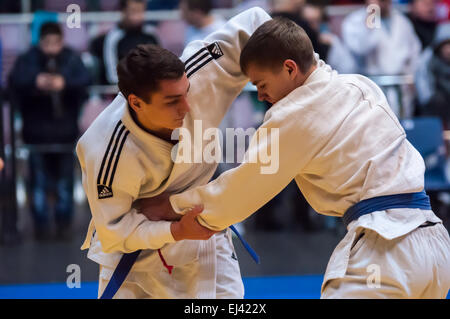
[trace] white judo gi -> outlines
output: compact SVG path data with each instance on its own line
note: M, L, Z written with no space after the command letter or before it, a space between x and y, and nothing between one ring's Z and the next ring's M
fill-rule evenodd
M215 235L205 241L186 240L175 242L170 231L170 221L149 221L132 206L135 200L159 195L163 192L176 193L208 182L217 167L217 163L173 163L170 152L178 153L175 146L144 131L134 122L129 112L127 102L123 95L119 94L115 99L96 119L78 142L76 149L82 171L83 186L93 215L82 250L89 248L88 258L100 264L99 297L105 288L123 254L143 249L115 298L242 298L244 294L242 281L229 230ZM249 80L241 72L239 65L239 56L243 46L255 29L271 18L263 9L255 8L246 11L233 18L220 30L210 35L203 41L195 41L187 46L181 59L185 62L187 75L191 85L188 95L190 110L183 122L183 128L193 131L194 120L202 120L202 128L218 127L228 108ZM174 267L171 275L165 265Z
M359 75L339 75L323 62L319 61L318 66L302 86L297 88L269 109L263 124L254 135L248 150L248 159L237 168L227 171L209 184L191 189L183 193L171 196L170 201L175 211L182 213L184 209L200 203L204 204L204 211L199 217L200 223L212 229L219 230L245 219L282 190L293 178L309 203L319 213L332 216L343 216L347 209L362 200L384 195L419 192L424 188L424 162L417 150L407 141L405 132L389 106L384 94L371 80ZM450 242L448 233L441 221L431 210L411 209L389 209L362 216L348 225L348 232L332 254L326 271L322 288L322 298L371 298L379 297L402 298L444 298L450 286ZM262 174L262 170L267 164L260 160L252 163L252 156L267 152L277 141L268 137L257 144L258 131L278 129L279 169L273 174ZM427 227L418 227L428 221L437 224Z

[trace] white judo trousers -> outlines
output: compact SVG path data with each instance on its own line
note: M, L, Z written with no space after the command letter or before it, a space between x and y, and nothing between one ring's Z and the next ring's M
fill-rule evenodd
M441 222L430 226L416 228L409 233L393 239L387 239L371 229L360 228L356 231L350 230L334 252L329 263L326 276L335 269L340 267L337 263L346 264L345 273L340 277L332 279L327 279L323 282L321 299L340 298L364 298L373 299L378 298L401 299L411 298L415 299L446 298L450 285L450 241L448 233ZM353 247L348 247L347 243L351 243Z
M213 236L214 245L213 246L214 251L204 249L200 250L200 254L199 258L181 267L177 273L184 276L180 278L173 277L164 271L161 271L158 280L155 280L153 276L149 275L148 271L131 271L122 285L114 297L114 299L130 299L169 298L174 297L169 294L154 293L154 291L164 292L166 291L177 292L176 298L191 298L194 296L203 297L198 288L202 286L208 291L215 290L215 298L221 299L242 298L244 293L241 280L235 279L240 273L239 263L235 262L230 262L228 257L234 254L230 228L226 232L222 232ZM100 298L108 283L114 270L113 268L100 266L98 298ZM215 267L213 272L203 264L199 263L198 260L214 257L214 254L216 259L214 263ZM201 271L211 276L198 278L195 274ZM186 276L186 273L191 273L191 276ZM187 278L190 278L192 282L188 282Z
M340 75L322 61L318 61L317 67L303 84L271 107L266 114L264 121L250 142L246 158L257 161L246 160L239 166L223 174L206 185L196 187L169 197L174 210L180 213L193 205L203 204L204 210L198 218L200 223L211 229L220 230L245 219L276 195L293 179L313 209L320 214L341 217L353 205L367 199L388 195L423 192L425 164L422 157L406 138L406 134L379 87L368 78L358 75ZM390 298L445 297L450 287L450 243L448 233L442 225L442 221L430 210L412 209L389 209L361 216L347 225L348 232L332 254L325 273L322 294L323 298L369 297ZM263 173L268 164L263 159L268 150L278 153L277 170L272 173ZM379 289L367 284L368 271L372 271L379 268ZM268 137L258 140L261 130L266 130ZM420 228L428 222L437 225ZM359 238L360 231L364 231L364 236Z
M123 254L142 250L116 297L135 298L243 298L244 290L240 272L229 230L215 235L204 241L185 240L175 241L170 230L170 221L150 221L135 208L133 203L136 199L157 196L163 192L176 193L209 182L217 166L217 162L177 162L181 152L178 146L158 138L141 129L131 117L126 99L119 93L112 103L99 115L80 139L76 149L82 172L83 187L86 193L92 215L92 219L82 249L89 249L87 257L100 265L99 286L99 295L111 277ZM186 47L181 58L186 67L186 73L191 85L187 98L191 108L183 122L183 128L193 133L195 120L202 120L203 130L218 127L229 107L248 82L248 78L242 74L239 65L240 52L254 30L271 17L261 8L252 8L234 17L219 30L201 41L194 41ZM190 152L195 153L200 150L194 148ZM168 265L173 267L170 274Z

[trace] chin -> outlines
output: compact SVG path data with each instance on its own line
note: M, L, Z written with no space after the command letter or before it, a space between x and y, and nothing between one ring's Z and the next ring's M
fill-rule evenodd
M172 130L173 129L179 128L183 126L183 120L180 120L176 122L173 124Z

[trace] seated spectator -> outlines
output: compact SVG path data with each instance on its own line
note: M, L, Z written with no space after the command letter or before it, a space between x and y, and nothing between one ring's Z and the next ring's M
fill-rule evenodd
M345 18L342 24L342 39L354 57L357 65L358 73L370 76L379 75L397 75L414 74L421 51L421 44L410 21L401 13L392 8L391 0L366 0L366 5L376 5L380 9L367 12L367 8L363 8L352 13ZM385 92L391 107L398 117L412 117L414 92L411 86L406 85L385 88Z
M423 50L430 45L434 38L434 34L437 26L436 6L437 0L413 0L410 13L406 15L411 21L414 27L415 31L421 42Z
M54 191L56 197L55 215L58 238L67 238L70 234L73 210L74 157L73 151L79 134L77 122L80 109L86 97L86 88L90 83L90 77L79 56L72 50L63 45L63 34L60 26L53 22L47 22L41 26L38 46L33 47L18 58L10 74L9 83L12 103L16 104L22 116L23 126L22 136L24 143L30 146L29 164L32 216L35 223L35 234L38 239L50 239L49 207L47 201L48 191ZM66 148L60 148L47 149L56 144L64 144ZM42 146L47 147L45 151Z
M417 96L423 115L438 116L442 118L445 128L450 129L450 38L450 23L446 23L438 26L434 40L431 46L426 49L422 54L421 61L416 76L416 80Z
M212 0L180 0L180 9L182 18L189 25L186 29L185 38L185 45L194 40L203 39L209 34L219 29L226 21L222 17L213 15L211 14L212 6Z
M99 68L99 78L96 82L100 84L117 84L116 66L119 60L123 57L133 48L138 44L160 44L154 27L149 25L144 26L146 4L146 0L121 0L120 5L122 16L121 22L114 28L107 33L93 40L90 46L90 52L97 60Z

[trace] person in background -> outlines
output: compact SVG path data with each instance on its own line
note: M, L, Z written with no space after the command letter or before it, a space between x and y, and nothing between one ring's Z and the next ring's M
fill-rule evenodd
M413 0L411 6L411 11L407 15L413 25L415 31L421 42L423 50L430 45L434 38L435 31L437 26L437 10L436 8L437 0Z
M417 96L422 115L423 114L431 116L439 116L442 120L445 128L450 130L450 107L449 103L450 99L450 23L446 23L438 26L435 38L431 46L426 49L423 53L421 59L415 78L416 80Z
M272 0L272 16L274 17L281 16L289 19L293 21L298 25L304 29L311 41L313 45L314 51L323 59L326 55L326 48L319 41L319 35L302 16L302 11L305 4L305 0Z
M319 36L319 43L322 48L325 55L322 58L331 66L340 73L355 73L357 69L355 61L348 48L343 43L341 39L330 31L327 23L327 19L323 7L320 6L312 2L305 5L302 11L302 17Z
M367 6L348 15L342 23L342 39L356 60L357 72L367 76L386 75L413 75L416 69L421 50L421 44L410 21L400 12L392 8L391 0L366 0ZM414 112L413 105L414 91L410 85L400 85L384 88L390 105L396 115L402 118L411 116Z
M69 238L73 212L74 157L73 152L74 146L79 134L77 122L80 109L86 97L86 88L90 83L90 75L77 54L72 50L64 46L63 34L60 26L53 22L47 22L41 26L38 46L34 46L18 58L10 74L9 83L11 98L20 110L23 122L23 141L30 146L29 166L31 198L31 210L35 225L35 234L37 239L49 239L51 235L47 197L50 190L54 190L56 198L55 209L55 216L58 238ZM55 144L68 146L63 149Z
M116 66L119 60L123 57L133 48L139 44L159 44L159 39L153 26L149 25L144 25L145 17L145 12L147 4L145 0L120 0L120 8L122 15L122 19L118 25L105 34L94 39L90 45L90 51L92 55L97 61L99 70L99 78L95 80L99 84L116 84L118 80L116 72Z
M188 24L185 35L185 45L194 40L204 39L206 36L222 27L226 21L222 17L211 14L212 6L212 0L181 0L179 6L183 20Z

